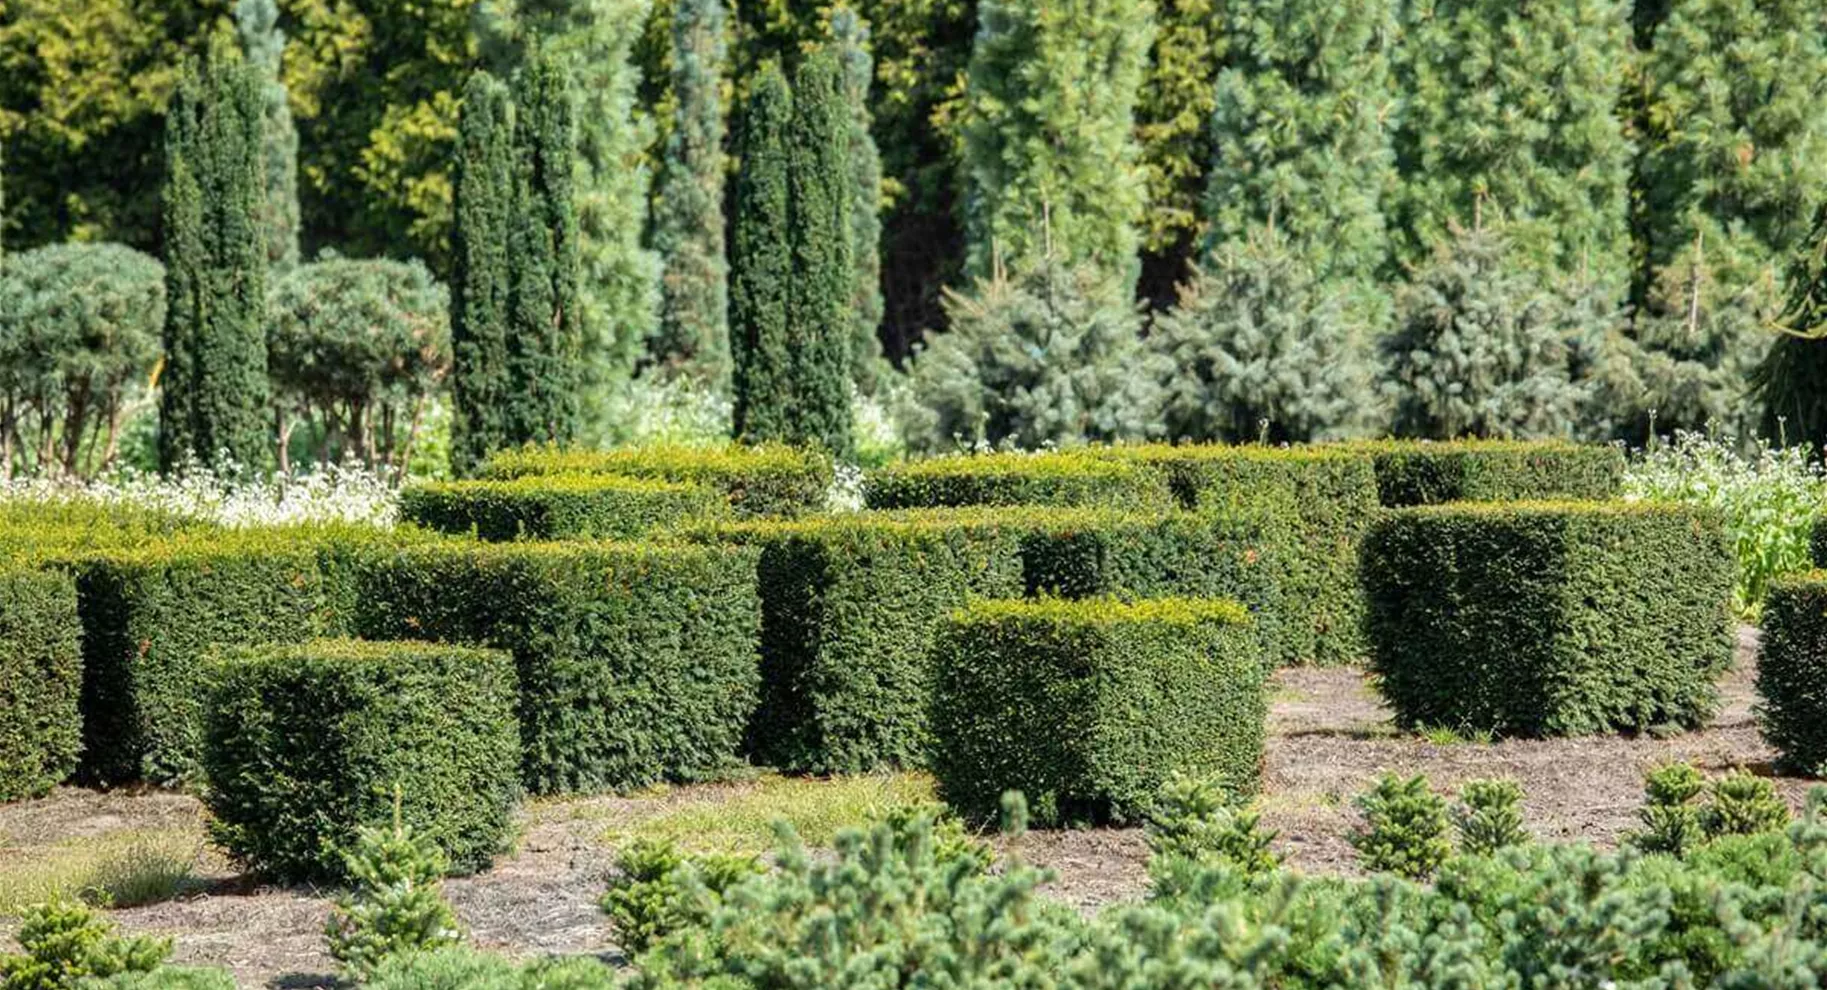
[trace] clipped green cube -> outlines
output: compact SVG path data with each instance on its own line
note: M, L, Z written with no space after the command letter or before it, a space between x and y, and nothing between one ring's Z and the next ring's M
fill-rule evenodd
M500 480L543 475L589 475L647 479L692 484L721 493L736 516L749 517L794 516L823 510L835 476L834 462L827 453L777 444L731 445L708 447L662 444L595 450L530 447L492 454L482 471L484 478Z
M1530 736L1570 735L1702 724L1716 708L1715 679L1731 664L1735 624L1730 608L1735 562L1716 514L1690 507L1636 502L1455 503L1395 510L1379 521L1364 543L1362 571L1368 602L1373 671L1400 723Z
M503 652L412 642L375 643L335 640L280 646L231 648L219 654L208 692L202 755L212 836L235 858L263 875L288 880L336 880L344 874L341 856L362 828L387 826L395 817L440 849L456 871L483 869L506 844L519 792L515 672L511 658Z
M399 498L401 519L439 532L460 535L471 534L488 541L594 538L611 539L637 537L691 520L728 514L728 504L720 493L697 485L608 475L530 475L508 480L472 480L416 484L402 489Z
M1818 571L1781 578L1773 583L1765 600L1762 616L1763 635L1757 673L1758 715L1765 740L1778 751L1782 765L1794 771L1816 777L1827 773L1827 572Z
M1257 789L1264 747L1266 704L1261 648L1242 605L1223 600L1157 599L1126 603L1107 600L978 601L952 614L934 645L938 679L933 701L934 769L943 798L977 821L994 817L1004 791L1022 791L1037 823L1136 822L1167 778L1177 772L1213 777L1239 794Z
M977 506L1049 505L1165 510L1173 503L1164 476L1146 466L1124 463L1101 456L1092 448L1059 452L959 454L920 460L874 470L865 475L864 502L870 509L908 509Z
M1448 441L1385 440L1343 443L1338 448L1370 454L1373 458L1379 499L1385 507L1401 507L1462 501L1599 500L1615 497L1621 491L1626 464L1622 447L1608 444L1581 444L1559 440L1468 439Z
M66 574L20 566L0 569L0 802L40 796L74 772L81 743L80 694L82 659L79 645L80 627L74 581Z

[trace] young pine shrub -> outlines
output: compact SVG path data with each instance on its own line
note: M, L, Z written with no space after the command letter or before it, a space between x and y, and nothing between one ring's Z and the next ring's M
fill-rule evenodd
M16 955L0 955L0 988L7 990L71 990L91 979L107 979L129 973L149 973L159 968L172 952L171 940L146 937L122 937L114 934L114 926L86 906L75 902L52 902L26 909L16 937L24 953Z
M1644 828L1628 835L1627 842L1645 852L1681 856L1702 841L1700 810L1693 802L1705 787L1704 779L1698 770L1685 763L1674 763L1654 769L1645 778L1645 806L1638 812Z
M1446 801L1430 789L1427 779L1422 774L1406 779L1386 773L1373 789L1359 796L1355 802L1363 817L1363 825L1350 836L1350 843L1358 850L1361 864L1370 871L1393 873L1412 880L1424 880L1431 876L1453 851L1447 838L1448 818Z
M1276 833L1260 829L1260 815L1247 807L1212 778L1176 772L1163 786L1146 818L1145 837L1152 864L1175 859L1221 864L1251 878L1271 874L1281 867L1281 858L1270 848Z
M1521 810L1522 789L1515 781L1503 779L1469 781L1461 788L1460 805L1454 810L1454 823L1458 833L1460 849L1468 854L1487 855L1502 849L1526 843L1529 837L1523 826Z
M416 836L410 827L401 822L397 813L390 828L364 828L352 848L343 853L345 869L352 882L350 890L337 899L326 930L330 953L354 982L365 982L383 961L396 954L424 951L457 944L463 937L451 908L442 896L441 881L449 866L438 847Z
M598 904L611 920L622 949L631 955L642 952L677 930L704 923L727 889L763 869L754 857L729 854L687 855L668 839L638 839L619 854L614 877Z
M1726 835L1753 835L1784 830L1790 822L1788 807L1778 795L1770 781L1736 769L1711 785L1709 803L1700 810L1699 821L1701 829L1709 841Z

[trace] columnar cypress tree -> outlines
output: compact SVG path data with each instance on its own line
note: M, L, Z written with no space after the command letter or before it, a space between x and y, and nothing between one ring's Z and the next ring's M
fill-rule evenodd
M570 441L577 431L582 334L578 279L578 227L573 203L575 128L569 81L561 62L552 54L538 53L521 72L514 127L515 191L509 243L510 301L507 338L508 390L507 430L510 443Z
M962 136L968 273L983 280L992 276L998 258L1013 268L1045 254L1069 269L1086 262L1110 275L1113 292L1131 294L1138 274L1137 231L1146 197L1134 135L1134 110L1153 33L1152 6L1144 0L985 0L979 6L979 27L969 69Z
M1396 145L1402 177L1396 260L1413 266L1425 263L1454 226L1506 225L1521 260L1592 272L1619 284L1628 258L1629 147L1617 109L1628 55L1629 18L1623 0L1418 0L1410 5L1398 67L1400 87L1407 99Z
M854 284L850 237L851 173L848 154L850 121L844 98L842 68L834 52L824 49L806 58L795 73L793 111L789 132L788 217L793 266L787 313L796 397L793 415L793 441L821 443L839 457L848 457L853 451L853 425L850 398L854 345L854 326L850 310Z
M262 155L264 190L263 221L268 262L277 273L298 265L300 220L297 181L298 137L289 105L287 89L280 77L286 38L277 26L278 12L275 0L238 0L233 13L246 61L260 74L263 111Z
M267 258L261 219L263 105L259 75L232 48L213 43L200 73L187 64L172 100L167 125L165 210L168 301L165 340L167 363L162 375L160 455L162 469L171 470L193 455L205 463L260 466L269 456L265 317Z
M884 309L881 287L880 243L882 230L879 215L882 179L881 160L871 133L870 92L874 66L870 48L870 31L854 11L840 6L830 16L830 32L843 68L843 91L848 113L848 158L850 166L850 244L854 274L851 307L854 329L853 377L863 391L871 393L881 372L881 346L878 335Z
M1762 399L1765 435L1814 445L1817 450L1827 448L1827 354L1827 204L1817 209L1814 227L1794 252L1785 274L1788 302L1776 322L1780 331L1752 378L1758 399Z
M662 302L657 338L649 346L655 358L665 366L692 374L718 389L727 388L730 373L723 207L725 159L722 146L725 128L721 89L727 43L723 0L677 0L673 10L673 63L671 80L676 109L664 152L652 241L663 259Z
M462 475L473 470L489 453L510 443L508 411L511 404L508 344L510 301L509 234L514 212L515 177L512 108L507 89L486 72L476 72L466 85L459 127L458 153L453 169L454 189L453 266L451 292L453 413L450 444L453 470Z
M1157 34L1136 110L1141 166L1145 178L1148 204L1143 223L1143 245L1149 256L1144 280L1157 284L1143 286L1144 295L1166 297L1199 254L1207 217L1208 170L1214 159L1211 130L1218 73L1226 66L1225 5L1214 0L1160 0L1156 16Z
M778 63L764 63L754 77L740 123L740 163L732 203L730 320L734 367L734 436L749 442L791 438L795 385L788 298L794 278L789 212L789 170L788 133L792 116L792 96Z

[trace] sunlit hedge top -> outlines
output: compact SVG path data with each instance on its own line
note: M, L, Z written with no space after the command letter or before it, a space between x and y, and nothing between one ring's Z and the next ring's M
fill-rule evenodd
M509 479L533 475L615 475L702 484L723 491L736 511L745 515L793 514L823 507L835 475L832 458L822 452L774 444L751 446L733 444L722 446L651 445L599 451L534 447L499 452L491 457L481 472L485 478Z
M976 601L954 613L953 621L961 623L983 622L1034 621L1058 625L1085 626L1142 623L1161 625L1199 625L1209 623L1244 625L1251 621L1248 610L1238 602L1221 599L1164 598L1131 600L1042 598Z
M1467 439L1450 441L1362 441L1335 445L1336 449L1367 454L1374 459L1379 499L1383 505L1394 507L1462 500L1495 501L1544 498L1599 499L1614 497L1621 490L1626 464L1624 451L1616 445L1581 444L1559 440L1528 441Z
M1164 477L1146 466L1127 464L1104 455L1099 448L1084 448L1067 451L1031 453L1009 452L949 455L884 468L870 473L865 480L865 502L870 508L893 509L952 506L1038 504L1071 505L1099 504L1138 507L1166 507L1171 501Z

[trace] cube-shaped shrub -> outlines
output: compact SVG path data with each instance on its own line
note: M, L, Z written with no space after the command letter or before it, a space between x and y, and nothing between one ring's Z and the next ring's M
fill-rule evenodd
M978 601L950 615L934 646L938 678L933 700L934 770L943 798L973 819L990 819L1005 791L1023 791L1037 823L1137 821L1171 773L1180 772L1214 777L1243 794L1258 786L1265 736L1265 668L1245 610L1234 601L1157 599L1126 603L1101 600Z
M1046 505L1098 506L1137 509L1166 509L1172 502L1163 477L1146 467L1112 461L1086 449L1059 452L960 454L914 461L867 472L864 485L865 504L871 509L897 509L978 506Z
M81 743L79 702L81 679L80 629L74 581L68 574L18 565L0 566L0 802L41 795L74 772Z
M470 480L410 485L399 493L401 519L444 533L471 534L489 542L525 539L616 538L636 537L689 520L726 514L730 511L723 495L698 485L610 475L530 475L508 480Z
M456 871L483 869L505 845L520 791L515 674L512 659L503 652L415 642L376 643L333 639L296 645L228 648L216 655L206 699L203 762L212 835L232 856L261 874L289 881L336 880L343 875L340 851L350 848L360 828L390 826L397 808L400 821L442 850Z
M785 522L735 524L694 532L693 538L755 546L762 613L761 659L762 699L750 729L750 749L759 760L792 771L829 773L924 765L927 750L932 638L942 618L973 595L1016 596L1023 582L1017 535L1003 526L977 518L898 518L856 514Z
M533 475L607 475L695 484L722 493L735 513L742 516L790 516L823 510L835 475L833 460L825 453L775 444L748 446L733 444L722 447L659 445L621 448L604 451L527 448L496 453L482 469L484 478L509 479Z
M1615 497L1621 490L1625 466L1624 451L1618 446L1555 441L1467 440L1449 441L1377 441L1343 444L1347 449L1369 453L1374 459L1378 496L1386 508L1460 501L1598 500Z
M346 632L354 605L354 561L391 540L375 531L351 527L290 527L183 536L139 547L79 554L68 561L76 574L83 633L83 776L99 783L143 780L166 785L194 774L200 742L201 681L209 648L219 645L298 642Z
M1762 616L1763 634L1757 672L1758 714L1765 740L1779 752L1781 765L1795 772L1812 776L1827 775L1827 572L1816 571L1777 579L1765 599Z
M358 633L369 639L426 639L510 650L518 671L523 781L540 794L630 789L662 781L695 781L718 776L738 762L741 736L757 701L759 616L752 554L721 547L579 543L480 544L451 542L404 549L369 569L362 580Z
M1621 502L1457 503L1396 510L1379 521L1364 544L1362 571L1368 601L1373 670L1400 723L1532 736L1566 735L1703 723L1716 707L1715 679L1731 662L1734 639L1730 607L1735 563L1718 517L1704 510L1666 504Z

